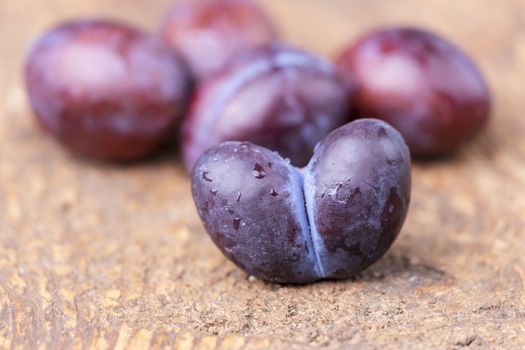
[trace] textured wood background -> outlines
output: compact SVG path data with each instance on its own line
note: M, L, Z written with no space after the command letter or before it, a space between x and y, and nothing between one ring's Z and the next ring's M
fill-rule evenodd
M485 133L453 158L414 166L413 204L401 236L386 257L356 279L343 282L326 282L300 287L272 285L251 278L224 259L203 231L190 197L189 180L177 160L176 151L135 166L120 167L98 164L70 156L34 126L21 81L21 66L28 43L56 21L71 17L97 15L126 19L153 30L159 16L169 5L169 1L79 0L1 0L0 19L0 348L136 349L145 348L205 349L310 348L405 349L454 348L525 349L525 0L501 0L400 0L268 0L263 3L281 24L282 31L289 40L326 56L366 29L382 24L406 23L426 26L452 39L476 59L490 83L494 98L493 120Z

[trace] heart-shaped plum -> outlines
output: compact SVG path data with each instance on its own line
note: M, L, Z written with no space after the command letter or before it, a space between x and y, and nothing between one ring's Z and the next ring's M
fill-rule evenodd
M192 192L197 209L211 238L226 256L250 274L267 281L285 283L306 283L321 279L338 279L347 278L363 270L376 261L387 251L399 233L407 213L410 199L411 180L409 151L401 135L385 122L373 119L360 119L334 130L316 148L313 157L305 168L297 169L276 153L247 142L225 142L205 153L198 161L192 172Z

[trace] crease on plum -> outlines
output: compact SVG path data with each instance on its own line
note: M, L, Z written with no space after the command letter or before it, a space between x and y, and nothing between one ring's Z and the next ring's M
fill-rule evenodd
M292 194L294 198L294 202L297 204L294 208L309 250L313 256L315 271L319 278L324 278L326 274L319 252L322 247L322 243L313 215L313 196L316 194L309 189L314 188L308 182L312 181L309 176L304 176L309 174L309 166L302 168L297 168L287 162L286 165L292 174L291 178L292 186ZM310 193L306 194L307 186Z
M301 169L301 173L303 178L303 192L305 199L305 208L310 230L309 231L316 258L317 265L323 278L327 278L327 273L325 269L321 255L321 251L324 250L324 244L315 221L315 194L316 190L315 180L313 174L313 169L317 160L317 153L319 144L317 144L311 159L307 166Z

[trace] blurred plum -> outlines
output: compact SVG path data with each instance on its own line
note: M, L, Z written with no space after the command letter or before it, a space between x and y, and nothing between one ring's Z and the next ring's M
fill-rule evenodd
M25 69L25 79L30 101L36 116L42 125L65 146L76 153L98 159L122 161L133 160L146 156L156 149L170 134L184 105L188 87L188 76L177 57L159 41L128 25L104 20L79 20L60 25L43 35L35 44L28 56Z
M388 122L398 129L404 137L413 155L419 157L440 156L451 152L478 132L487 121L490 107L490 98L487 86L480 72L469 58L456 47L441 37L423 30L411 28L389 28L369 33L342 51L337 60L338 69L355 88L353 96L354 107L359 116L379 118Z
M207 81L200 87L193 100L189 115L183 120L182 151L186 166L189 171L198 158L208 149L226 140L248 141L279 152L282 156L290 158L293 164L299 166L305 165L312 154L315 144L332 130L345 123L349 112L345 87L337 75L333 66L328 62L306 52L277 45L272 45L267 47L248 52L232 60L226 69Z
M181 54L188 64L197 80L201 80L218 70L237 52L247 49L251 49L271 43L277 38L276 29L264 11L253 0L186 0L178 3L169 11L162 21L160 29L161 35L167 44Z

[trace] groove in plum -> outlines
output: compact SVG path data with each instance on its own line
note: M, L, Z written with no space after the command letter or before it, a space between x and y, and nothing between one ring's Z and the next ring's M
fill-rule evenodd
M302 189L304 197L306 216L308 220L310 237L314 250L317 262L322 278L326 278L327 276L321 256L320 252L325 247L315 221L315 181L313 175L312 165L315 158L315 154L314 156L308 165L302 169L303 185Z
M294 207L308 248L311 256L313 256L313 261L316 274L320 278L325 278L325 270L319 253L322 243L313 218L313 213L308 211L308 198L305 193L305 181L303 171L288 164L287 165L292 175L292 194L294 198L294 202L298 204Z

